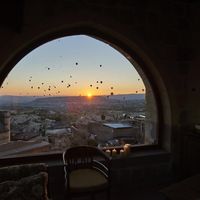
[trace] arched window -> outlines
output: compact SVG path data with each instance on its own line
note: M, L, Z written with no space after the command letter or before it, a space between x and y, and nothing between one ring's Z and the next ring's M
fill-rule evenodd
M127 143L133 146L150 145L154 145L158 143L158 134L157 127L158 123L157 108L152 88L142 69L134 60L131 63L126 57L106 43L84 35L59 38L46 43L35 49L20 60L6 78L1 86L0 95L1 121L0 126L1 130L0 149L3 149L1 157L16 154L20 154L62 151L70 146L79 145L93 145L102 148L120 148Z

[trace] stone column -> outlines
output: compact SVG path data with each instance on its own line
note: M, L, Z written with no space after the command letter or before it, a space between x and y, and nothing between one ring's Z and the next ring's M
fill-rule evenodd
M153 92L150 87L146 85L146 93L145 97L146 101L146 113L145 126L145 136L144 141L145 139L145 144L153 144L157 143L157 109L155 100Z
M0 111L0 144L6 143L10 142L10 113L7 111Z

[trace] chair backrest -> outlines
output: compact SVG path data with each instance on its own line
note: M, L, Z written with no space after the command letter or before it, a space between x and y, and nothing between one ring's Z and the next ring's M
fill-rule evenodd
M96 160L99 160L103 162L106 167L109 167L109 163L110 159L104 152L99 149L95 147L89 146L75 146L77 147L72 147L66 150L63 154L63 160L65 165L67 165L67 169L70 171L79 168L83 168L94 167L96 162L99 162Z

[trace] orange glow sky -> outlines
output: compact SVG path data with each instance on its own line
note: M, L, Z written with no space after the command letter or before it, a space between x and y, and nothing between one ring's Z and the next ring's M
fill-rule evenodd
M122 55L117 51L108 45L98 40L82 35L80 36L73 36L61 38L52 41L40 46L25 56L13 69L3 83L0 91L0 95L40 96L63 96L67 95L74 96L80 95L85 96L89 94L94 95L110 95L111 93L118 94L124 94L145 93L145 87L141 78L131 63Z

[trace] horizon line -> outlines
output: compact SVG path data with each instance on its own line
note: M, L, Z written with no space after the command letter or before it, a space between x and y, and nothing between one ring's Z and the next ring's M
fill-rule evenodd
M13 97L11 96L20 97L89 97L86 95L59 95L61 96L57 95L50 95L52 96L46 95L47 96L39 95L0 95L0 97ZM112 96L127 95L143 95L141 94L145 95L147 93L127 93L129 94L125 93L127 94L117 94L109 95L111 94L96 95L92 95L92 97L105 96Z

